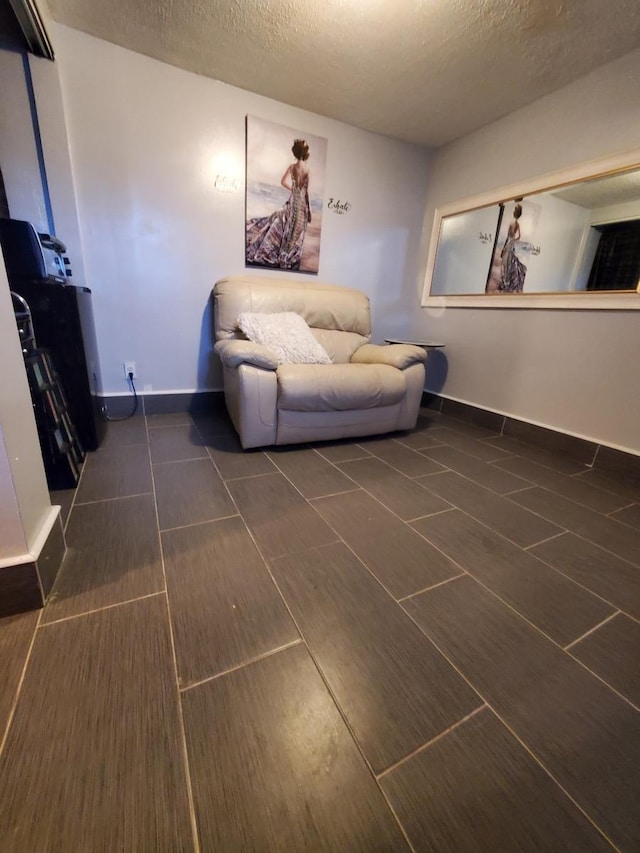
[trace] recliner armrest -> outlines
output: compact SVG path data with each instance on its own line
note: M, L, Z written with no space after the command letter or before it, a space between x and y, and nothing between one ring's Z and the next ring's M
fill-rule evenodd
M351 359L351 363L378 364L386 364L402 370L417 362L425 362L427 358L427 352L420 347L406 344L393 344L384 346L372 344L365 344L356 350Z
M248 340L238 339L225 339L216 342L214 349L225 366L232 368L244 363L271 370L276 370L278 363L277 357L271 350L264 346Z

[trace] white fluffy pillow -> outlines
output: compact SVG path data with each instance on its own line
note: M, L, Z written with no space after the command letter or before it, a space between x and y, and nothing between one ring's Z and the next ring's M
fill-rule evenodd
M279 363L313 363L330 364L331 360L327 353L314 337L303 317L293 312L267 313L255 313L243 312L238 317L238 326L248 339L267 347L276 355Z

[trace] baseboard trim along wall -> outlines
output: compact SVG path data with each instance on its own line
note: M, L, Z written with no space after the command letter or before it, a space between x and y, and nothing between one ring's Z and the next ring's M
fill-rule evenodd
M605 445L536 424L520 420L430 392L423 392L423 406L461 420L464 420L522 442L565 455L585 465L618 474L640 482L640 455Z
M0 617L8 616L42 607L49 596L65 553L66 547L59 506L53 506L43 529L43 533L33 551L23 555L3 560L0 566Z
M452 417L471 422L522 442L565 454L587 466L610 470L640 480L640 455L505 415L431 392L425 391L422 398L422 405ZM223 391L191 391L147 394L139 395L138 415L163 414L177 412L202 413L225 407ZM131 412L133 403L132 396L113 395L102 398L108 413L111 417L121 417Z
M139 394L136 415L147 415L186 412L195 414L210 411L219 407L224 408L224 391L190 391L188 392L174 392L147 394ZM110 418L120 418L125 417L133 412L134 400L133 395L111 395L100 398L103 409Z

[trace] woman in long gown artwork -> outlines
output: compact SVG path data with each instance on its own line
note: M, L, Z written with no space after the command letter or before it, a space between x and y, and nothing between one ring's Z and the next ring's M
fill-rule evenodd
M522 208L521 204L516 204L513 213L513 218L508 227L507 237L501 253L501 281L498 288L502 292L523 292L524 284L527 268L520 260L516 252L516 245L521 239L519 220L522 215Z
M246 224L246 263L291 270L299 270L302 252L307 226L312 220L309 193L310 172L307 162L310 154L309 146L304 139L295 139L291 149L296 161L289 165L281 180L281 185L291 193L284 206L268 216L250 219Z

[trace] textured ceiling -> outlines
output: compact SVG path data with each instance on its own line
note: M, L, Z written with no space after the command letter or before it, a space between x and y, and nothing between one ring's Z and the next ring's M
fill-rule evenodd
M586 208L591 209L629 202L637 202L640 197L640 170L634 170L618 175L610 176L600 179L584 182L553 193L557 197Z
M54 20L159 60L365 129L423 145L437 146L466 134L550 92L640 45L640 2L632 0L376 0L117 0L48 0Z

